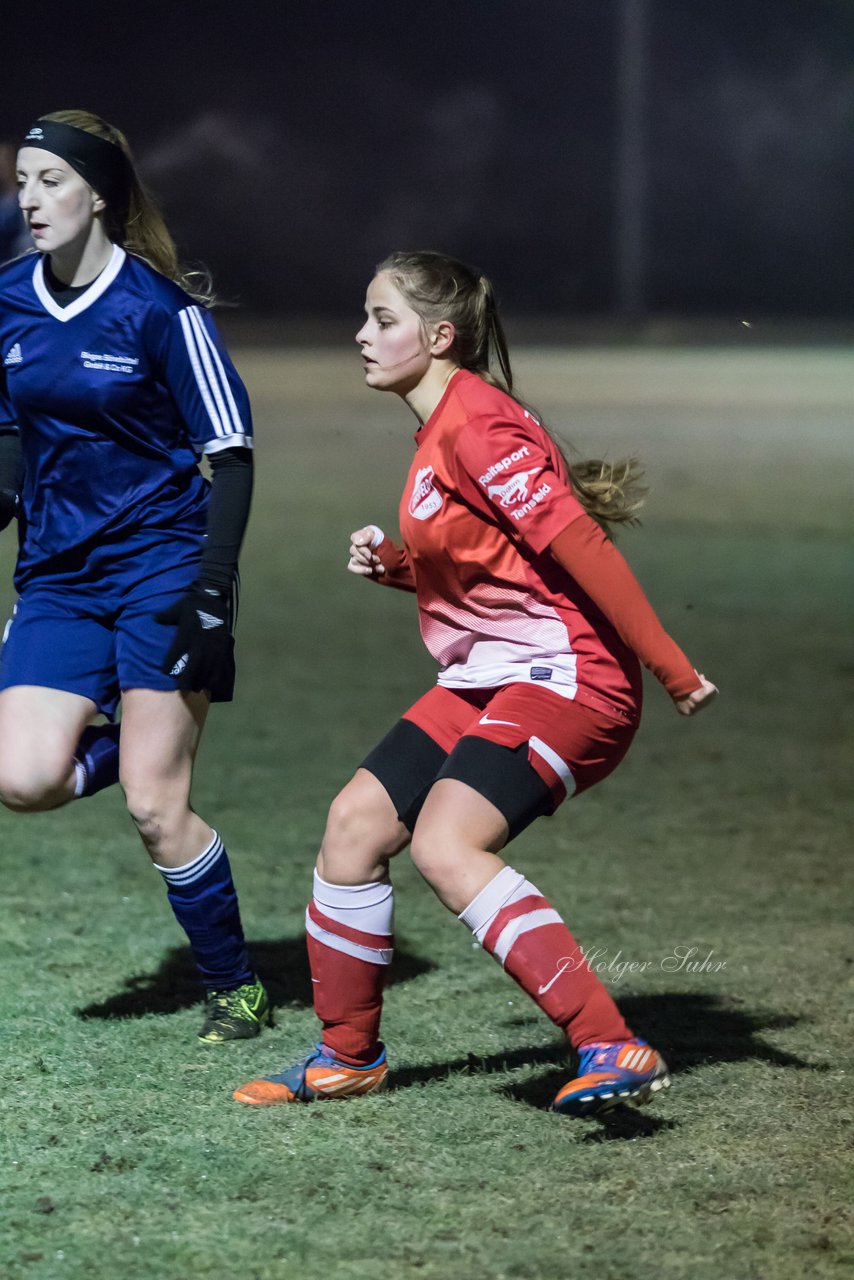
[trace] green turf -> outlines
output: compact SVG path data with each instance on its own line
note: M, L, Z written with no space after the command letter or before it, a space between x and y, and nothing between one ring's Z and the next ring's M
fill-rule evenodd
M399 952L384 1020L395 1084L386 1096L302 1108L254 1110L230 1102L231 1088L302 1053L315 1036L302 934L304 904L327 803L372 742L434 677L417 635L411 600L344 573L348 530L369 519L392 528L412 425L398 405L360 391L358 373L333 357L247 353L242 363L252 387L262 439L255 518L245 554L238 701L213 713L199 764L194 802L229 842L249 934L278 1004L276 1028L250 1044L199 1046L200 998L158 875L150 869L114 792L47 816L0 816L3 1098L0 1188L0 1275L5 1280L176 1280L238 1276L243 1280L557 1280L582 1274L613 1280L771 1280L851 1276L854 1267L851 1014L854 974L850 848L852 574L850 504L852 382L835 353L758 354L753 371L719 353L530 354L520 362L528 394L585 447L636 448L648 457L653 490L645 526L622 542L672 632L723 692L713 711L684 723L652 683L641 737L613 779L520 837L511 858L563 910L632 1022L664 1051L674 1070L674 1087L651 1108L602 1121L570 1121L545 1109L567 1072L556 1032L441 908L402 857L397 867Z

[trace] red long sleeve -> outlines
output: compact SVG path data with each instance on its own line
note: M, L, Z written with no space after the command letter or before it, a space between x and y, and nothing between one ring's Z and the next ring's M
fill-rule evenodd
M579 516L551 542L550 549L554 557L573 578L613 625L621 639L633 650L639 659L656 677L674 699L683 698L700 687L697 673L685 655L664 629L625 559L593 519Z
M383 564L385 572L376 576L375 581L391 587L412 592L416 590L414 577L410 561L405 549L399 547L385 535L378 546L371 548Z

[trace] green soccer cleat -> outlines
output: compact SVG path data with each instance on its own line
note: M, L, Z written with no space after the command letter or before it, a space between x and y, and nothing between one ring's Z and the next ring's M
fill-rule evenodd
M230 990L209 992L207 998L206 1018L198 1034L198 1040L207 1043L219 1043L231 1040L252 1038L258 1035L263 1026L272 1024L272 1013L267 992L259 979Z

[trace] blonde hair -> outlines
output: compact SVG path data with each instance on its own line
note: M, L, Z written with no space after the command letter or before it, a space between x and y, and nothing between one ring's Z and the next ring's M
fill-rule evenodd
M513 393L513 379L508 347L491 282L484 274L446 255L430 251L392 253L377 266L376 271L385 273L425 326L445 320L453 323L456 337L449 353L460 365L510 395L518 403L524 403ZM550 433L563 457L575 494L586 511L610 536L612 524L635 524L647 490L642 484L642 469L637 458L620 459L613 463L600 459L570 460L563 444Z
M82 110L67 110L46 114L43 119L67 125L98 137L120 148L128 160L129 185L126 209L106 204L103 217L105 231L110 240L144 261L158 272L177 283L201 305L210 306L215 302L212 283L206 271L188 270L179 263L176 246L157 205L142 185L137 175L128 141L122 132L93 113Z

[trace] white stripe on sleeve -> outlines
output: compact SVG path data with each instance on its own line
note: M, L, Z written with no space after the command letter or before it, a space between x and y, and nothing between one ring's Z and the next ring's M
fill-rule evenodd
M232 393L230 385L219 353L205 325L198 309L192 308L195 313L193 318L205 344L206 344L219 375L219 383L228 406L230 419L232 425L231 429L238 434L243 434L245 429Z
M202 453L208 456L230 448L254 448L254 442L251 436L231 434L208 441L202 448Z
M226 434L202 367L188 310L183 310L179 315L189 358L198 389L217 437Z
M222 392L222 388L206 342L203 322L198 308L192 307L186 310L194 333L202 367L208 383L209 390L216 403L222 430L217 434L230 434L233 430L233 424Z

